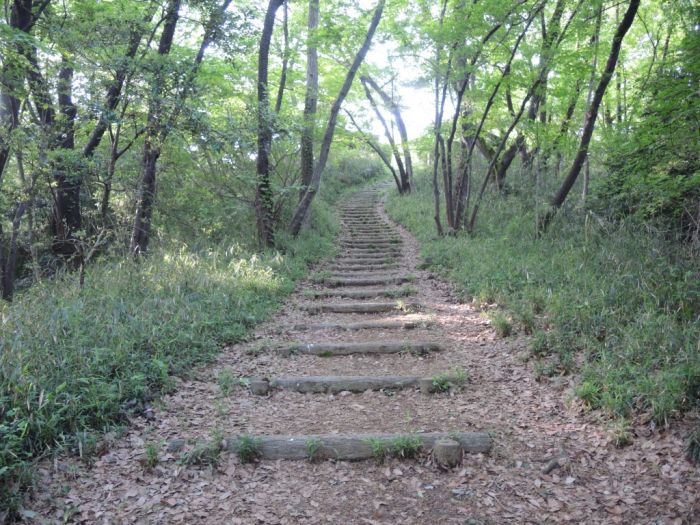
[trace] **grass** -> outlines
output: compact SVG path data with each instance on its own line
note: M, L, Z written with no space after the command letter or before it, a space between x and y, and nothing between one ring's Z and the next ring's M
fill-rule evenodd
M389 441L378 438L371 438L366 441L371 450L372 455L378 462L382 462L389 457L394 457L406 459L413 459L417 457L421 454L423 446L422 441L419 436L409 434L396 437Z
M79 287L76 275L68 274L34 285L11 304L0 304L0 508L18 509L22 491L31 483L32 464L52 450L76 451L87 457L102 433L127 424L129 414L142 411L147 403L174 386L174 376L187 376L193 367L210 362L225 345L246 339L249 329L270 316L294 287L295 281L306 274L308 265L333 252L332 239L337 228L327 206L317 204L313 227L294 242L280 236L280 251L256 254L234 243L195 250L184 246L155 247L148 257L138 263L120 258L106 259L87 268L84 288ZM219 376L219 386L224 394L234 388L236 380L225 373Z
M255 461L260 457L261 453L262 439L247 435L240 436L240 438L236 446L236 452L239 458L242 463L250 463Z
M322 443L320 439L316 438L312 438L307 441L307 456L310 461L315 461L318 459L318 455L322 447Z
M451 372L449 372L438 374L432 377L432 384L437 392L448 392L452 387L464 385L468 379L468 375L465 370L456 368Z
M576 207L562 211L543 238L535 236L536 212L531 199L515 192L505 197L489 196L484 203L475 235L437 238L433 218L432 190L428 179L418 177L410 195L389 197L388 210L391 217L406 226L419 240L425 265L454 283L463 297L482 303L498 303L510 325L532 334L531 353L540 358L548 356L556 370L540 365L539 374L576 372L580 375L577 392L592 408L600 408L622 418L644 411L660 424L697 405L700 394L700 259L687 248L669 241L646 225L633 222L612 224L601 220ZM494 320L494 326L504 335L506 325Z
M145 443L144 453L141 462L145 469L149 470L155 468L160 462L159 452L159 448L157 444L152 442Z

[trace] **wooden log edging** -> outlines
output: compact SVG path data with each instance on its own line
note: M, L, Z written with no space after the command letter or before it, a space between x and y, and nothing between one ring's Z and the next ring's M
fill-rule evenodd
M415 280L409 276L405 276L403 277L388 277L366 278L342 278L332 279L328 278L323 280L323 283L330 287L351 286L371 286L382 285L401 284Z
M232 436L225 440L225 448L234 453L238 451L244 438L246 443L256 443L258 458L266 460L282 460L329 459L345 461L355 461L376 458L379 443L389 456L399 440L409 439L419 441L424 454L430 453L437 441L448 439L458 442L465 453L488 453L493 445L492 437L487 432L431 432L429 433L395 434L321 435L288 435Z
M367 342L314 343L296 344L277 347L276 351L283 356L290 356L294 354L304 354L324 357L343 356L357 354L391 354L405 352L421 355L442 350L441 346L437 343L429 341L418 342L402 341L371 341Z
M309 296L318 298L329 297L362 298L385 297L392 297L396 298L416 294L417 290L407 287L402 288L371 290L357 290L337 289L316 291L309 293Z
M304 377L280 377L267 380L259 378L250 379L256 384L260 382L266 382L268 387L266 390L258 389L252 393L259 395L266 395L268 390L280 389L289 390L301 393L337 393L345 391L357 393L364 392L369 390L400 389L419 386L420 376L306 376Z
M430 326L432 323L428 321L370 321L368 322L346 323L327 323L299 324L294 326L294 330L343 330L350 331L370 329L412 329Z
M370 302L364 303L340 303L316 304L301 306L304 310L312 314L325 313L360 313L364 314L377 313L384 313L393 311L397 311L404 308L415 310L419 310L423 308L421 304L400 304L396 302L382 303Z

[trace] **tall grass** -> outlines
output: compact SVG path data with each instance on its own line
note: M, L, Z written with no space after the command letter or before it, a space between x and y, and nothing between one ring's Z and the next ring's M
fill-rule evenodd
M491 197L483 207L474 237L436 238L432 215L432 195L428 179L418 179L412 195L389 198L388 209L390 215L410 229L418 238L431 267L455 283L467 298L501 304L529 331L535 330L532 340L532 352L536 357L549 356L557 362L552 372L566 373L575 370L580 372L578 395L592 406L622 416L645 413L659 423L697 404L700 394L700 264L695 254L639 223L607 223L581 210L569 210L558 219L544 238L536 238L534 209L519 196Z
M328 205L316 202L313 227L296 240L280 238L280 251L257 255L235 243L194 250L183 245L157 248L139 263L119 258L95 263L87 269L84 288L79 287L77 274L67 274L36 285L19 295L12 304L0 304L0 510L17 508L22 489L30 482L32 461L59 447L87 455L96 444L99 433L126 423L128 415L173 385L172 377L186 375L192 367L210 361L225 344L243 340L249 328L269 316L294 286L294 281L304 275L309 264L333 252L333 240L337 227Z

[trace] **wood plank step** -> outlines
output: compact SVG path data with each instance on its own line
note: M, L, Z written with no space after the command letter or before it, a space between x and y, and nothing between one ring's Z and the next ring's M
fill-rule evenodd
M417 304L402 305L397 302L385 302L381 303L373 302L368 302L364 303L342 303L320 304L306 305L301 307L308 312L316 314L321 313L384 313L393 311L397 311L401 308L420 310L422 306Z
M405 276L401 277L390 277L368 278L353 278L331 279L327 278L323 280L323 283L330 287L351 286L375 286L395 284L401 284L413 281L415 279L411 276Z
M319 343L295 344L284 346L280 346L275 349L282 356L290 356L294 354L320 355L328 357L361 354L384 355L405 352L422 355L441 350L440 344L432 342L388 341L371 341L369 342Z
M378 329L382 330L403 329L411 329L427 327L433 324L432 321L373 321L350 323L329 323L299 324L294 326L294 330L342 330L349 331Z
M339 289L315 291L310 292L308 296L317 298L330 297L362 298L383 297L403 297L416 294L417 290L407 287L403 287L401 288L370 290L353 290Z
M465 453L487 453L493 445L492 437L487 432L431 432L429 433L392 434L361 434L353 435L341 434L319 435L283 435L233 436L225 440L226 449L235 453L240 449L242 443L256 443L257 452L260 459L269 460L313 460L327 459L347 461L353 461L377 458L378 448L390 455L399 452L395 449L401 443L415 443L420 445L422 454L429 454L437 442L448 439L457 441Z
M272 389L280 389L289 390L301 393L337 393L345 391L357 393L373 390L392 389L400 389L414 387L418 387L422 378L418 376L306 376L304 377L278 377L270 380L251 378L251 392L257 395L265 395Z

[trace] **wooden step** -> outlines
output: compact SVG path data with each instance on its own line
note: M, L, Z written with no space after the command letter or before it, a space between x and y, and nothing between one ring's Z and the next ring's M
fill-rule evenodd
M279 389L289 390L301 393L337 393L345 391L358 393L372 390L395 389L418 387L422 378L418 376L308 376L304 377L280 377L269 380L258 378L250 378L250 391L256 395L266 395L270 390Z
M366 302L364 303L338 303L305 305L302 308L308 312L316 314L321 313L360 313L364 314L375 313L384 313L394 311L398 311L402 308L414 310L420 310L422 305L414 304L401 305L397 302L385 302L381 303L373 302Z
M349 331L378 329L383 330L402 329L410 329L421 328L429 326L434 323L427 321L371 321L351 323L329 323L299 324L294 326L294 330L342 330Z
M401 284L413 281L415 279L411 276L404 276L402 277L390 277L368 278L345 278L333 279L327 278L323 280L323 283L328 286L334 287L347 286L377 286L395 284Z
M440 344L430 342L387 341L372 341L368 342L313 343L303 344L295 344L276 347L276 352L283 356L290 356L296 354L305 354L326 357L351 355L356 354L365 354L380 355L406 352L414 354L423 355L441 350Z
M383 459L384 455L390 456L393 454L401 456L399 448L406 445L415 443L419 447L422 454L429 454L437 442L448 439L457 441L465 453L487 453L493 445L491 436L485 432L431 432L429 433L392 434L364 434L354 435L340 434L318 435L287 435L233 436L225 440L227 450L234 453L240 450L242 444L256 443L257 458L265 460L314 460L327 459L349 461L372 459Z
M363 298L382 297L403 297L416 294L417 293L416 289L403 287L403 288L384 289L372 290L353 290L339 289L315 291L309 293L308 296L317 298L330 297Z

